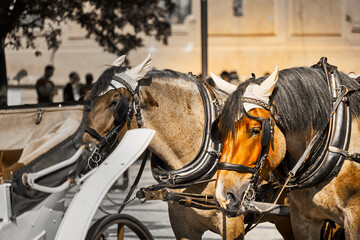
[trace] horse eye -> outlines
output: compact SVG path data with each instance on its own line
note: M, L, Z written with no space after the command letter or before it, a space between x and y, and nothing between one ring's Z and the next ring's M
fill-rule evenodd
M109 107L115 107L119 100L118 99L114 99L110 104Z
M257 135L260 134L260 130L262 130L258 127L255 127L251 129L251 136Z

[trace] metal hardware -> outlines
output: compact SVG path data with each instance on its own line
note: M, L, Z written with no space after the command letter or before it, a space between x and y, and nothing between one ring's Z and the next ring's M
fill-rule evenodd
M35 123L38 124L41 122L42 116L43 113L45 109L43 108L39 108L36 115L35 119Z
M139 198L141 203L144 203L149 200L158 200L167 201L168 191L167 189L157 190L151 191L153 190L147 190L143 188L137 192L136 197Z

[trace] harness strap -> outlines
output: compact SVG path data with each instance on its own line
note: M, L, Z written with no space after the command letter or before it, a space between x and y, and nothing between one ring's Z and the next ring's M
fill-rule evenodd
M217 168L218 170L222 170L235 171L239 173L252 173L254 172L254 168L238 164L234 164L225 162L220 162L218 163L217 164Z
M327 126L328 125L324 125L317 133L313 138L309 144L305 151L298 161L297 163L289 173L288 175L292 177L294 177L296 174L301 165L302 165L307 158L308 155L322 135L325 130ZM329 116L329 118L327 122L329 122L332 117L336 111L339 105L343 100L343 99L347 93L347 89L342 89L342 90L339 96L334 104L331 112Z
M84 132L88 133L90 136L94 138L100 142L102 140L102 136L94 129L86 125L85 128Z
M345 158L346 156L346 159L354 161L358 163L360 163L360 154L358 153L351 153L348 151L346 151L342 149L341 149L333 146L329 146L329 149L328 150L335 153L338 153L344 156Z
M125 207L125 203L129 201L130 198L137 186L139 182L145 167L147 159L149 158L149 155L150 151L148 150L146 150L143 155L142 158L143 158L142 161L140 168L135 180L134 181L132 186L131 187L131 188L123 201L123 203L118 210L118 214L120 214L124 208Z
M173 189L178 189L190 187L195 185L206 184L207 184L216 180L217 179L206 179L208 180L194 181L196 182L187 183L179 184L181 183L175 184L169 184L161 183L154 185L151 186L146 188L143 188L143 190L149 189L152 190L158 190L166 188Z
M199 181L189 184L181 184L171 185L161 184L153 185L148 187L142 188L137 192L136 197L143 203L150 200L175 201L182 205L187 207L191 207L204 210L210 210L214 209L219 210L220 208L217 204L215 200L214 195L209 195L188 193L182 192L183 193L175 192L171 191L171 189L175 189L184 188L195 185L200 184L206 184L215 181L215 179L211 179L209 180Z

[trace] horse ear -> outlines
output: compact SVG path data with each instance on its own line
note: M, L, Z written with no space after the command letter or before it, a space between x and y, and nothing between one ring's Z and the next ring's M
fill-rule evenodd
M135 80L138 81L142 79L150 69L151 59L149 54L145 60L137 66L130 69L124 73L131 77Z
M237 88L238 87L234 85L229 83L216 75L211 72L210 73L211 76L218 88L229 94L230 94L236 90Z
M111 65L113 66L120 67L125 61L126 55L123 55L121 56L114 61Z
M257 96L258 95L265 98L269 98L271 95L273 91L278 78L279 71L278 66L276 66L274 72L265 80L260 84L260 86L253 90L256 92Z

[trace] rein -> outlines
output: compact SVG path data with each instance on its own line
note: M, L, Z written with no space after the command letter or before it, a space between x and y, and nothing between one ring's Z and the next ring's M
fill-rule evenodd
M214 195L193 194L184 192L180 193L171 191L170 189L180 189L190 187L196 185L207 184L216 180L214 179L210 179L206 180L198 181L192 183L178 184L172 185L174 184L167 184L161 183L147 187L142 188L136 193L136 198L140 199L141 203L143 203L149 200L175 201L182 205L186 207L193 207L198 209L207 210L215 209L218 210L220 209L215 200Z

